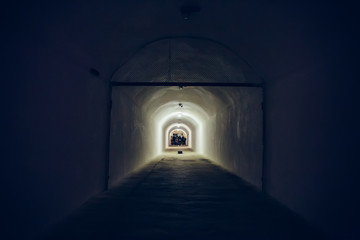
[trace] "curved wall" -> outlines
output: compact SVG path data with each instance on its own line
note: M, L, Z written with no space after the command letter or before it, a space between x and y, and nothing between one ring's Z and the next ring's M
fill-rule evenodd
M239 87L170 87L129 86L125 87L113 87L112 98L113 103L110 148L110 178L109 185L112 186L124 176L144 163L164 153L168 131L168 127L174 124L186 124L191 130L192 140L192 150L213 160L242 177L259 188L262 186L261 178L262 174L262 93L261 88ZM151 43L137 53L114 74L113 81L130 81L141 82L156 81L205 82L246 82L259 83L260 79L255 76L241 59L228 49L221 45L212 41L198 39L176 38L174 39L164 39Z

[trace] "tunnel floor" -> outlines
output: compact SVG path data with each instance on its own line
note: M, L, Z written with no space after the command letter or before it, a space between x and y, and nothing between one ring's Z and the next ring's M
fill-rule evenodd
M325 239L325 236L313 228L282 205L258 191L238 177L208 160L192 154L179 155L175 154L169 154L160 160L151 162L143 168L124 179L118 186L91 199L73 214L57 225L46 235L45 239L178 239L182 238L193 239Z

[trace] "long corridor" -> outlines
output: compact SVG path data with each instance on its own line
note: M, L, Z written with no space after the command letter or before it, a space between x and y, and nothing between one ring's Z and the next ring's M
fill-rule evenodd
M151 162L141 169L127 177L116 187L93 198L65 220L57 225L46 235L46 239L208 239L325 239L324 235L314 229L286 208L258 191L235 175L225 170L211 161L200 156L186 152L182 155L169 154Z

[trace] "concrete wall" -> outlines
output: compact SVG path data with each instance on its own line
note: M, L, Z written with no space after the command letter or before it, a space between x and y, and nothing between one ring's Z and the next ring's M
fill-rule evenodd
M102 80L91 75L88 70L95 64L94 59L81 47L62 34L60 28L54 32L30 18L26 21L12 22L11 30L7 31L5 48L6 64L5 79L6 101L3 101L9 111L6 115L7 120L4 151L6 156L1 158L2 205L5 209L2 213L2 239L28 239L45 229L52 223L56 222L77 208L89 198L105 189L106 164L107 100L107 84ZM27 14L23 15L21 20L26 19Z
M111 129L110 132L110 150L109 179L109 186L111 187L117 184L119 180L132 171L139 167L154 156L153 149L148 147L154 141L151 138L152 134L149 134L150 128L147 121L145 119L145 114L142 110L142 103L136 99L134 91L137 88L125 87L123 88L113 88L112 95Z
M340 239L358 239L359 235L358 223L359 205L358 177L359 161L358 145L359 139L359 114L358 73L353 64L356 50L349 48L351 40L342 30L337 33L334 28L332 33L323 33L316 39L324 44L318 44L316 51L310 48L316 35L304 43L303 57L297 59L305 63L283 75L273 79L267 83L266 112L266 135L265 186L266 192L290 208L313 224L321 228L330 235ZM275 62L280 61L281 56L279 54ZM326 40L319 40L326 37Z
M217 103L217 109L216 114L213 120L213 126L207 127L214 130L211 137L211 141L208 141L207 150L211 156L226 168L235 173L258 188L262 188L263 137L262 120L262 88L226 88L219 91L227 97L225 101Z

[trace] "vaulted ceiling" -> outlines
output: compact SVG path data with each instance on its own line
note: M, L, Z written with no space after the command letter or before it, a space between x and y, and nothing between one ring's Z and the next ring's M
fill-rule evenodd
M347 48L346 44L339 43L352 41L351 31L346 31L355 24L350 13L352 7L340 4L335 1L281 1L271 2L262 0L256 1L245 0L241 1L233 0L226 1L198 0L188 1L182 0L164 1L153 1L136 0L132 1L77 1L40 4L30 3L15 5L7 11L9 16L5 16L11 27L26 29L27 33L17 36L18 40L31 38L40 44L50 39L63 47L64 43L71 42L68 47L76 51L80 48L93 58L91 65L101 73L103 77L110 78L114 71L138 49L145 44L153 40L168 36L191 36L208 38L220 42L229 47L239 54L267 81L271 81L300 72L304 69L315 67L322 68L321 59L328 58L333 61L332 56L343 53ZM201 11L190 14L189 20L184 20L179 8L185 5L198 5Z

